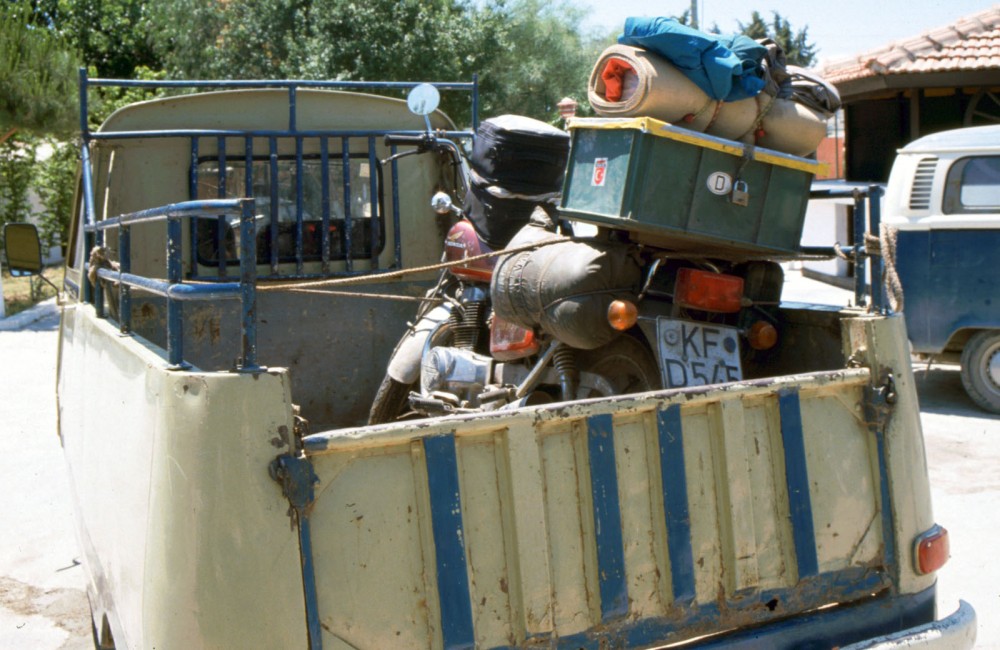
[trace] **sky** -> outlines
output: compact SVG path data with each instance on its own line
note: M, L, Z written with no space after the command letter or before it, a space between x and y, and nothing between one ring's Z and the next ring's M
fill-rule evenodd
M814 0L698 0L699 21L703 30L717 24L722 33L734 33L738 31L737 21L747 23L755 9L768 21L775 11L788 21L796 32L808 26L808 39L818 47L817 62L856 55L948 25L959 19L1000 5L983 0ZM677 16L690 7L690 0L570 0L574 4L590 11L590 17L584 22L585 26L604 30L622 29L626 16Z

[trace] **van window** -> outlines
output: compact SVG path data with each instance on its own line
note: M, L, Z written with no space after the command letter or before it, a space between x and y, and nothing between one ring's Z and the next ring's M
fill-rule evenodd
M943 209L946 214L989 212L1000 212L1000 156L982 156L959 159L949 170L945 188Z
M197 168L198 198L214 198L223 194L225 198L252 196L256 202L257 257L260 264L270 263L272 231L270 226L273 200L277 201L277 222L278 261L289 262L296 260L297 212L296 192L298 184L296 162L293 158L279 158L274 168L268 159L253 160L251 172L252 187L248 189L246 163L241 159L227 159L224 174L220 175L220 165L215 158L200 161ZM372 217L380 218L377 196L373 196L370 165L367 157L352 158L350 164L350 204L345 208L344 191L344 165L341 159L330 156L328 163L328 186L329 226L326 235L329 239L329 260L341 260L347 257L347 235L345 225L349 207L350 225L350 256L355 259L366 259L372 256ZM302 252L304 261L321 259L323 240L322 226L323 208L323 167L320 158L304 157L302 161ZM200 264L217 265L217 222L201 218L198 225L198 250ZM224 229L226 256L230 264L236 261L235 234L238 230L238 219L232 216ZM272 198L272 172L276 178L277 196ZM381 250L383 241L376 244L376 254Z

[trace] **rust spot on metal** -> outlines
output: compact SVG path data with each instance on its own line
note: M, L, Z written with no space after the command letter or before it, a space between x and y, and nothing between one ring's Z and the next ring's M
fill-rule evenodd
M505 594L508 594L508 585L507 581L505 577L501 577L499 584L501 592Z
M198 309L195 313L190 315L189 320L191 324L193 339L200 341L207 341L214 345L218 343L221 338L221 319L215 310L211 308Z

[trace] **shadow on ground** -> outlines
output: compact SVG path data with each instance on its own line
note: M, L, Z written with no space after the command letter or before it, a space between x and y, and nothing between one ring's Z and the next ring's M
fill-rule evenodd
M986 412L974 404L965 391L961 379L961 373L958 365L944 364L934 364L929 367L925 362L915 362L913 368L921 411L943 415L954 415L979 418L1000 419L1000 416Z

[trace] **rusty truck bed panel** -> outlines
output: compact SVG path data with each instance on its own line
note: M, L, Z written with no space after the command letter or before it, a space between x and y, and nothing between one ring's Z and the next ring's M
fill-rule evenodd
M512 646L559 643L588 647L603 639L639 645L682 639L776 619L829 604L862 599L886 589L879 453L862 405L871 379L868 369L860 368L737 384L546 407L474 417L458 417L312 435L305 439L306 455L316 473L315 499L307 512L315 570L317 611L323 628L323 647L389 647Z

